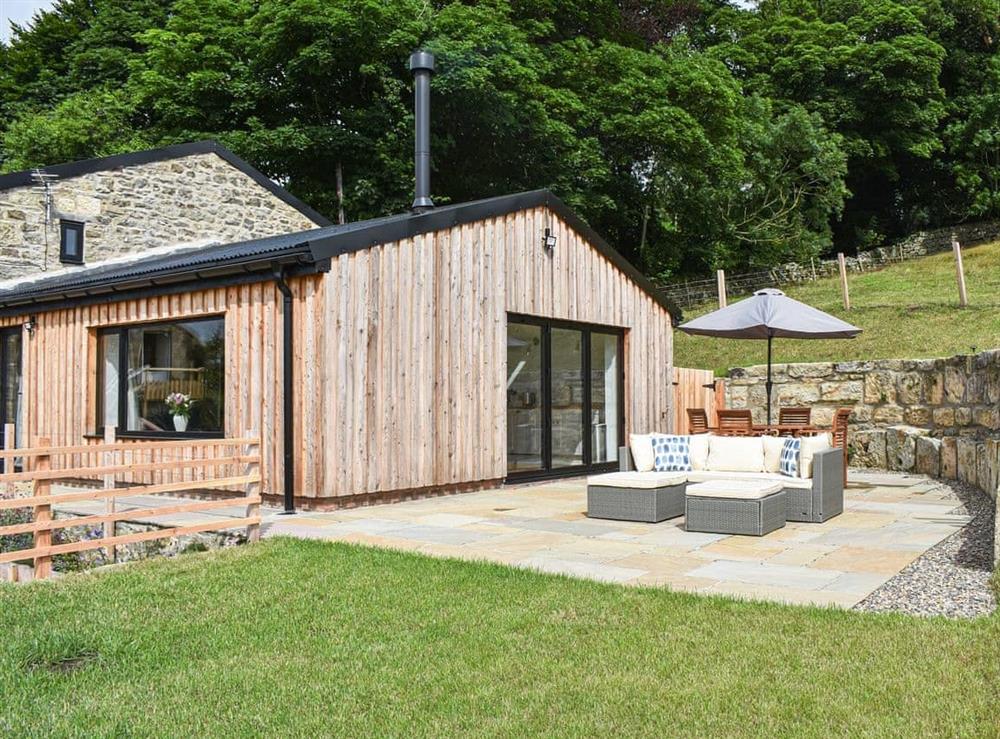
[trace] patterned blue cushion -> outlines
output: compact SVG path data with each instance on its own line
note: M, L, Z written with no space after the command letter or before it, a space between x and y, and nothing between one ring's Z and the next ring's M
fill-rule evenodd
M690 458L690 437L681 435L665 435L659 434L653 436L652 441L654 453L654 470L659 472L668 471L688 471L692 469Z
M780 473L786 476L795 477L799 477L799 467L801 439L797 438L787 438L784 442L780 458Z

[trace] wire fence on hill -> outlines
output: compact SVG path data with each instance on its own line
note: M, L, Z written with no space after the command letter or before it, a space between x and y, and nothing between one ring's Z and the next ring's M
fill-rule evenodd
M859 253L855 256L844 258L847 272L865 272L880 269L888 265L950 250L953 238L965 247L1000 239L1000 220L973 224L967 224L915 234L895 244ZM808 263L787 263L773 268L737 274L727 274L725 278L726 292L729 298L749 295L760 289L786 286L837 276L839 272L838 260L815 260ZM683 309L716 300L718 296L717 278L713 276L707 278L683 279L660 284L659 288L664 295Z

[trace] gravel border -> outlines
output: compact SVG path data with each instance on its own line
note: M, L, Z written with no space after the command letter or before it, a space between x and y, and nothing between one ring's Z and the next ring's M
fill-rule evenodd
M974 516L967 525L925 553L855 606L855 610L874 612L901 612L914 615L971 618L988 615L998 606L990 582L993 572L995 502L984 493L973 487L957 481L934 481L952 492L960 505L950 512Z

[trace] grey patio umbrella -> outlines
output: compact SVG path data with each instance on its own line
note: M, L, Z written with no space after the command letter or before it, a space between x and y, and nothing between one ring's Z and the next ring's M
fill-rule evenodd
M767 377L766 384L768 425L771 421L772 364L772 339L776 337L806 339L855 338L862 330L831 315L789 297L776 288L756 291L752 297L692 320L680 326L680 330L689 334L738 339L767 339Z

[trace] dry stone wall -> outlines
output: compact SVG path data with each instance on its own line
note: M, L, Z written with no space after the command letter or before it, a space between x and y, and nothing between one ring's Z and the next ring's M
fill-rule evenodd
M53 269L72 268L59 262L59 219L66 219L85 223L85 259L87 264L163 246L193 243L225 243L311 229L317 224L214 153L203 153L56 180L53 186L53 210L50 223L46 223L43 195L29 186L0 191L0 279L8 279Z
M957 239L962 246L966 247L1000 239L1000 220L964 224L915 233L893 244L859 252L854 256L846 256L845 265L848 272L867 272L900 262L951 249L952 238ZM727 289L730 298L751 293L762 288L785 286L839 275L839 265L837 259L822 259L806 263L788 262L766 270L726 275ZM716 277L687 280L660 285L661 291L682 307L695 306L715 301L717 297Z

